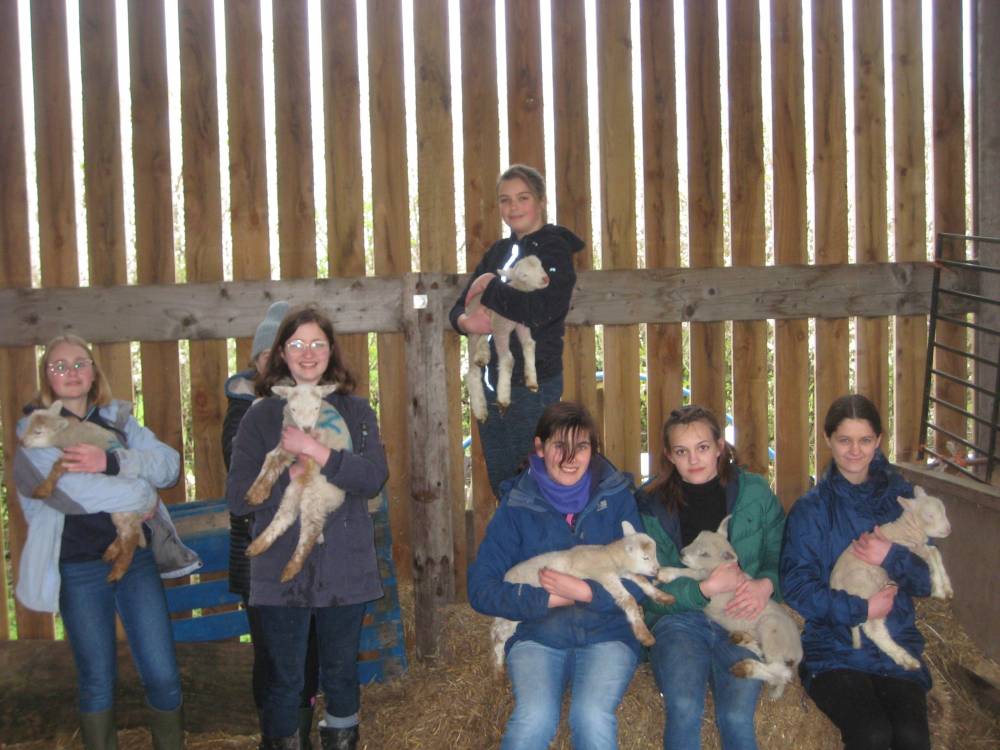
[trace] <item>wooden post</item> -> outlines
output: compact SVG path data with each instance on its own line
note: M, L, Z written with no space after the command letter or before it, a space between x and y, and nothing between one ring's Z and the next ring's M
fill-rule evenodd
M418 660L437 657L441 624L441 608L453 600L455 591L455 573L452 561L453 554L450 473L448 462L441 459L449 454L451 436L446 381L446 359L443 323L448 302L439 285L425 280L421 274L409 274L403 288L403 320L407 384L407 423L410 452L410 505L416 641L416 652ZM425 307L416 306L423 298L427 301Z

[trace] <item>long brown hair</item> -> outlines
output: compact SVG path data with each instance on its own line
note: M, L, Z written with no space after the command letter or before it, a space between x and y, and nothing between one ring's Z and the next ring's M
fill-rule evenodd
M112 396L110 385L99 365L89 344L77 335L67 333L54 338L46 344L42 358L38 361L39 389L32 401L36 406L49 407L58 398L52 389L47 376L47 369L51 352L58 344L67 343L77 346L84 350L87 356L92 362L93 382L88 394L88 406L104 406L111 402Z
M724 434L717 418L710 410L698 405L693 404L671 411L662 427L662 441L664 452L660 459L660 473L648 484L646 492L653 498L663 503L667 510L672 513L678 512L685 503L680 473L666 455L670 450L670 432L675 427L701 422L709 428L714 441L723 440L723 446L718 459L717 468L720 484L724 487L735 478L738 464L738 458L734 447L724 440Z
M309 323L314 323L324 332L330 347L330 357L327 367L320 380L320 384L339 384L338 393L351 394L356 386L355 378L345 364L334 334L332 323L329 318L313 305L291 309L281 322L270 352L264 372L255 381L255 392L261 396L270 396L272 387L282 381L292 377L284 356L284 346L300 326Z
M550 405L545 409L536 426L535 436L544 445L549 439L562 435L566 436L585 435L590 442L592 454L598 453L601 447L599 433L593 418L585 407L576 402L561 401ZM575 455L576 449L575 441L569 442L560 462L560 467L571 461Z

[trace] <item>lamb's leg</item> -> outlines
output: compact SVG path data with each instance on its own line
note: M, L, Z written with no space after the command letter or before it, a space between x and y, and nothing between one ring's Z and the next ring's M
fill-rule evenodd
M489 337L485 335L475 334L471 334L468 341L470 361L479 367L484 367L488 365L490 357Z
M763 663L754 659L744 659L732 665L729 672L737 677L759 680L765 682L771 686L770 698L777 699L782 695L785 685L793 679L793 673L790 667L781 663Z
M860 626L869 639L891 658L895 663L907 670L920 669L920 662L894 641L889 632L884 619L880 618L867 621Z
M269 496L272 488L279 475L294 462L295 455L283 450L280 444L267 454L257 477L246 494L246 501L252 505L258 505L264 502Z
M498 408L502 414L510 404L511 395L511 379L514 359L510 349L509 335L499 335L495 332L494 339L498 356L498 371L496 388Z
M928 550L929 554L928 561L931 577L931 596L937 598L946 600L951 599L954 595L951 581L943 562L940 550L936 547L928 545Z
M303 486L300 481L293 481L286 490L282 498L277 512L269 525L248 547L246 553L248 557L254 557L269 549L276 539L292 525L298 516Z
M514 329L521 344L524 361L524 372L525 384L528 389L533 392L538 390L535 355L535 342L528 327L521 324L517 324Z
M688 568L672 567L661 567L658 572L657 576L657 580L663 583L668 583L682 577L688 577L698 581L703 580L708 577L711 571Z
M469 368L466 377L466 383L469 395L470 407L474 418L480 422L484 422L487 417L487 406L482 379L482 371L481 367L470 361Z
M317 466L304 484L299 510L300 532L296 548L284 569L281 578L281 582L287 582L300 572L305 560L311 552L322 534L322 530L328 515L338 509L344 503L345 491L329 483L319 474Z
M141 518L137 513L129 512L118 512L109 514L117 532L116 538L106 550L102 556L103 561L113 564L107 578L108 583L119 580L124 576L132 562L136 549L144 538L141 526Z
M507 641L515 632L517 625L517 621L512 621L497 617L494 620L491 626L491 641L493 646L494 662L495 669L498 673L502 671L505 657L505 645Z
M36 487L31 496L36 499L45 499L50 497L54 491L57 483L61 476L67 472L62 457L56 461L45 480Z
M754 638L751 634L744 631L735 631L730 634L729 639L731 643L742 647L752 652L758 657L762 658L764 654L761 646Z
M674 596L652 585L646 578L627 572L621 575L622 579L630 580L634 583L649 597L654 601L660 604L667 605L675 603L676 600Z
M622 609L637 639L645 646L652 646L655 642L655 638L644 623L642 610L636 601L627 591L616 574L600 576L596 579L612 596L617 606Z

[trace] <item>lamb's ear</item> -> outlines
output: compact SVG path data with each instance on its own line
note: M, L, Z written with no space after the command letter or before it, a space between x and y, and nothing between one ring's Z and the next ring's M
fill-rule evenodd
M60 399L56 399L50 406L46 411L51 414L56 416L60 415L63 407L63 403Z
M628 536L635 535L636 531L630 522L624 519L621 523L624 536Z
M898 503L902 506L904 510L914 510L916 504L914 499L907 498L900 496L898 499Z
M326 384L318 386L318 390L323 398L324 397L335 392L339 389L339 384Z
M287 400L294 387L285 385L276 385L271 387L272 393Z
M926 496L927 493L925 491L921 486L914 486L914 497L918 498Z
M728 539L728 525L732 515L727 515L721 522L717 530L720 535Z

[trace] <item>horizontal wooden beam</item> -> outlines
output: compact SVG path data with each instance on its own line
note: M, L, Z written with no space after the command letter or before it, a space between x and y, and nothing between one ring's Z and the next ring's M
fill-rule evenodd
M275 299L288 299L294 304L317 303L331 315L339 333L403 331L403 296L420 292L417 283L430 284L448 299L458 295L466 276L424 273L400 276L101 287L0 290L0 346L40 345L62 332L73 332L92 342L216 339L251 336L264 310ZM871 317L928 313L933 267L931 263L878 263L818 266L794 265L788 266L581 271L568 320L573 325L697 322L769 319ZM969 290L975 287L960 271L949 287Z

